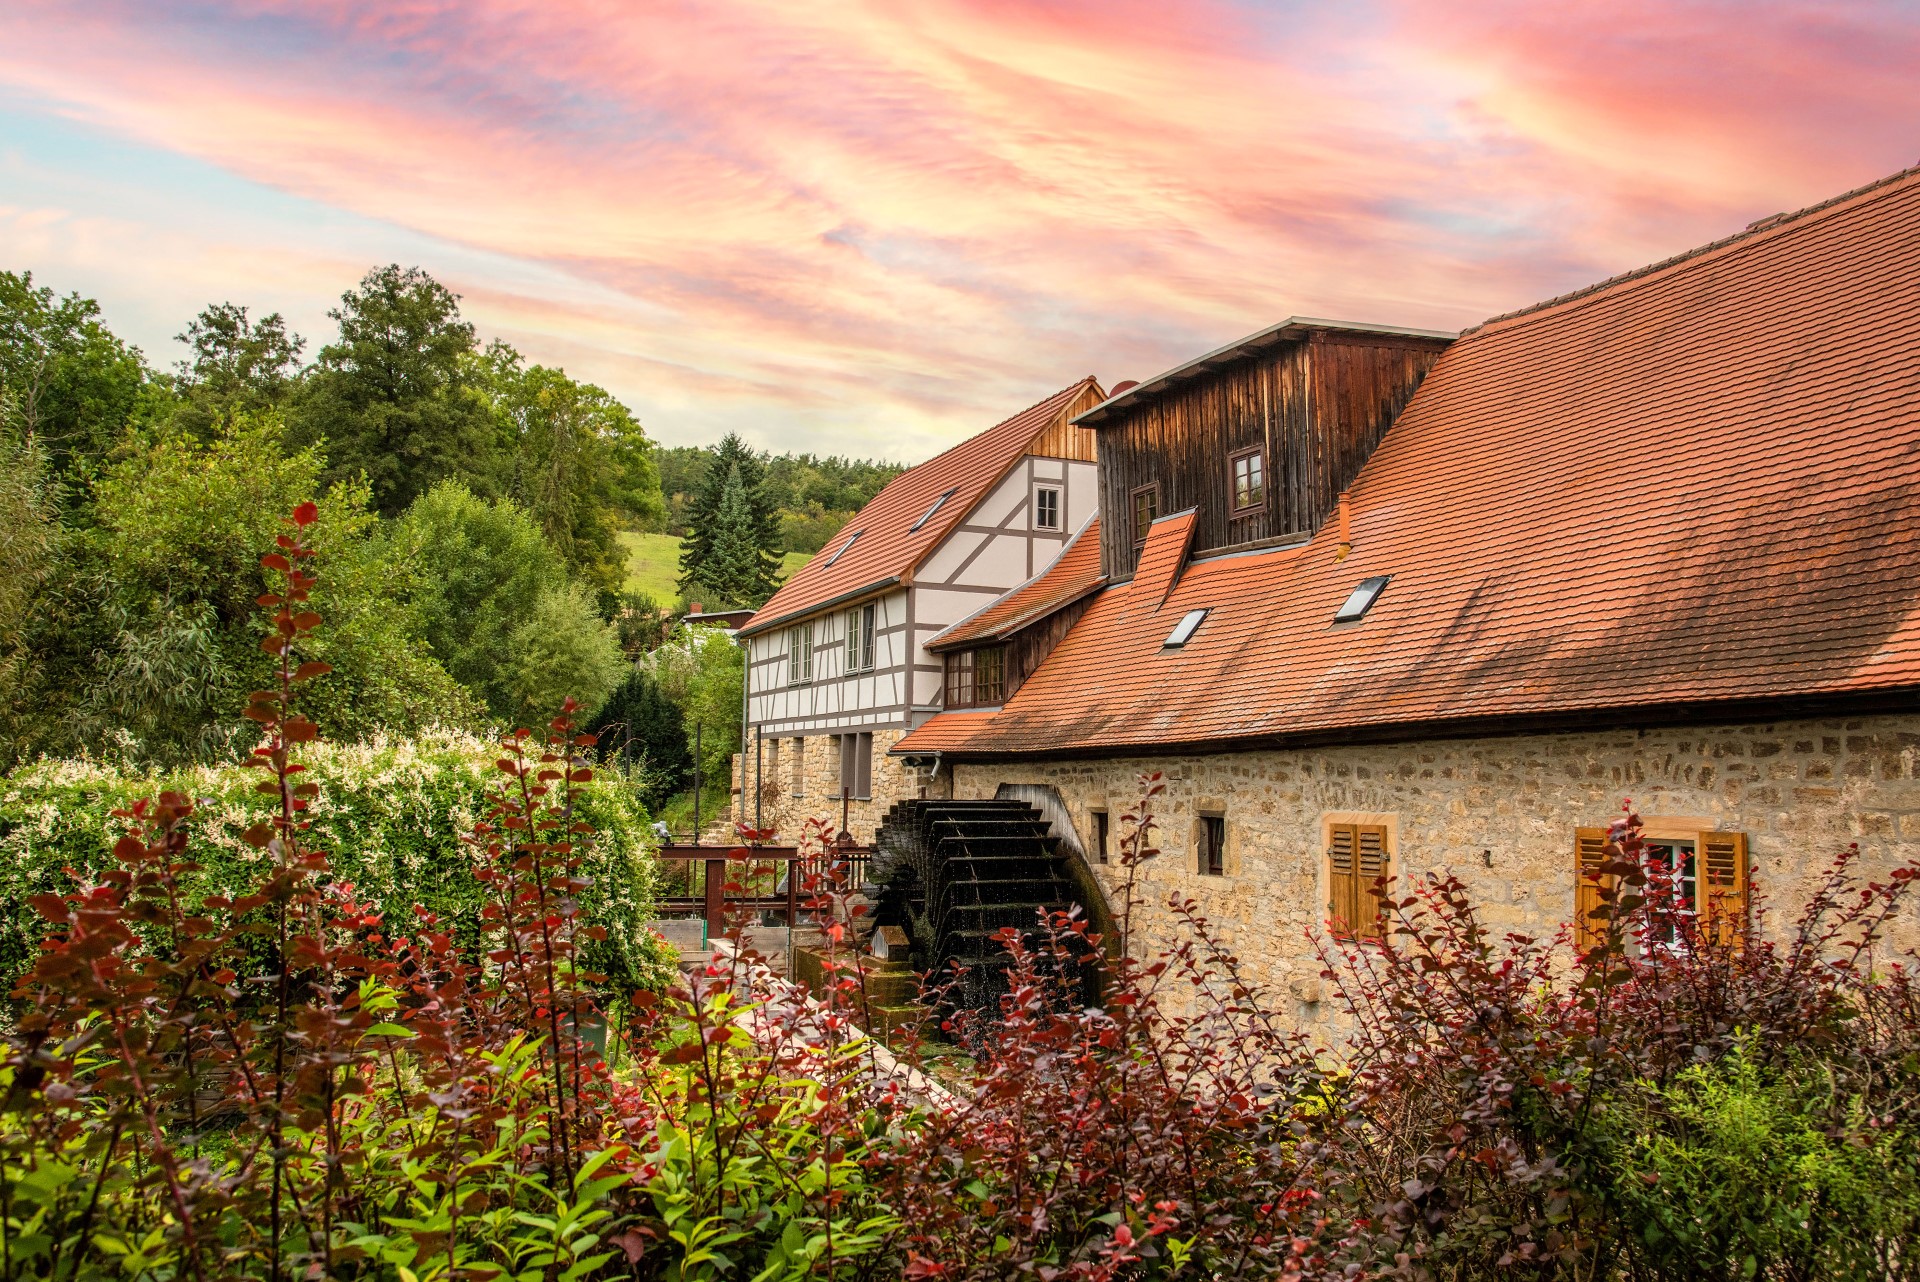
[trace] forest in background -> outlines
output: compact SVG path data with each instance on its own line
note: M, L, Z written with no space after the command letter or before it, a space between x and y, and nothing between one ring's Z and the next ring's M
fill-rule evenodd
M331 623L323 657L336 671L313 710L324 733L346 741L446 727L541 723L568 694L608 715L658 696L678 700L676 734L700 724L710 749L737 736L738 708L707 687L735 685L731 674L692 667L736 664L730 646L681 646L665 656L671 613L628 583L632 540L651 530L679 539L678 599L757 605L791 566L788 546L813 551L900 467L807 455L771 455L731 438L717 446L659 449L616 396L483 337L461 314L458 297L421 269L374 268L329 313L338 331L315 350L280 317L222 301L185 322L180 360L160 364L112 332L96 301L0 270L0 772L30 757L86 755L151 768L233 758L254 734L238 712L266 669L257 644L264 579L256 558L272 545L278 514L312 499L320 514L312 535L332 569L314 598ZM641 758L677 755L655 744Z

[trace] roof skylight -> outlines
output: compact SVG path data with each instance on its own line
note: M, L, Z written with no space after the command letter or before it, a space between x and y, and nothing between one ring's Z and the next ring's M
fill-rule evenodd
M1338 623L1358 621L1367 614L1389 581L1390 576L1378 576L1365 579L1356 587L1336 614L1334 622Z
M1209 612L1205 608L1190 610L1183 616L1163 644L1165 648L1178 648L1184 646L1193 636Z
M910 533L919 531L935 514L957 491L956 487L947 490L936 498L926 510L913 524L910 528Z
M855 531L828 559L823 565L830 567L844 555L863 531Z

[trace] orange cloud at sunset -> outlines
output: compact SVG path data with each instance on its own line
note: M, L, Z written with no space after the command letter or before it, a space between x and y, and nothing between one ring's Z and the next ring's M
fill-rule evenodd
M141 182L75 178L34 148L0 166L5 264L153 318L140 338L158 358L185 315L219 296L283 310L320 339L324 304L374 260L417 261L455 284L479 326L619 392L661 439L693 441L737 427L764 444L918 458L1084 374L1137 378L1290 313L1453 328L1728 233L1753 218L1834 194L1920 158L1915 15L1895 5L917 3L909 4L357 3L15 4L0 13L0 124L12 135L60 129L146 156ZM204 220L193 213L205 172L235 183L236 197Z

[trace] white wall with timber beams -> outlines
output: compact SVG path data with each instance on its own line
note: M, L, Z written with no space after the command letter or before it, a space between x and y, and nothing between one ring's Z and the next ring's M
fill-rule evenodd
M796 681L789 658L792 624L748 638L748 724L768 737L908 727L939 711L943 694L941 658L924 651L924 642L1045 569L1056 559L1072 535L1093 513L1097 499L1096 466L1089 462L1026 455L925 560L910 586L810 614L813 658L811 680ZM874 667L868 672L847 672L847 607L875 603ZM1043 487L1060 491L1058 529L1036 529L1034 493Z
M1027 455L1023 458L929 557L915 576L913 620L915 661L912 700L916 723L940 710L943 696L941 659L923 648L936 633L974 614L1001 595L1043 571L1056 560L1075 531L1094 513L1097 502L1097 469L1094 463ZM1043 488L1060 490L1059 529L1036 528L1034 493Z
M748 638L749 725L762 727L767 734L796 734L907 725L909 591L898 590L824 610L795 623ZM872 668L864 671L848 670L848 612L870 604L875 607ZM801 680L792 669L790 647L794 630L812 625L812 669L810 679Z

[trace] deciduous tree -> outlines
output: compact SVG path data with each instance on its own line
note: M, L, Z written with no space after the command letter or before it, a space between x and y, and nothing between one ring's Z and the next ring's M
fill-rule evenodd
M421 269L391 265L371 271L329 314L340 326L338 339L322 348L292 412L299 444L323 445L329 464L328 480L338 482L363 473L368 479L376 512L394 517L441 479L461 477L482 482L494 467L490 414L481 388L475 386L474 326L460 318L458 297Z

